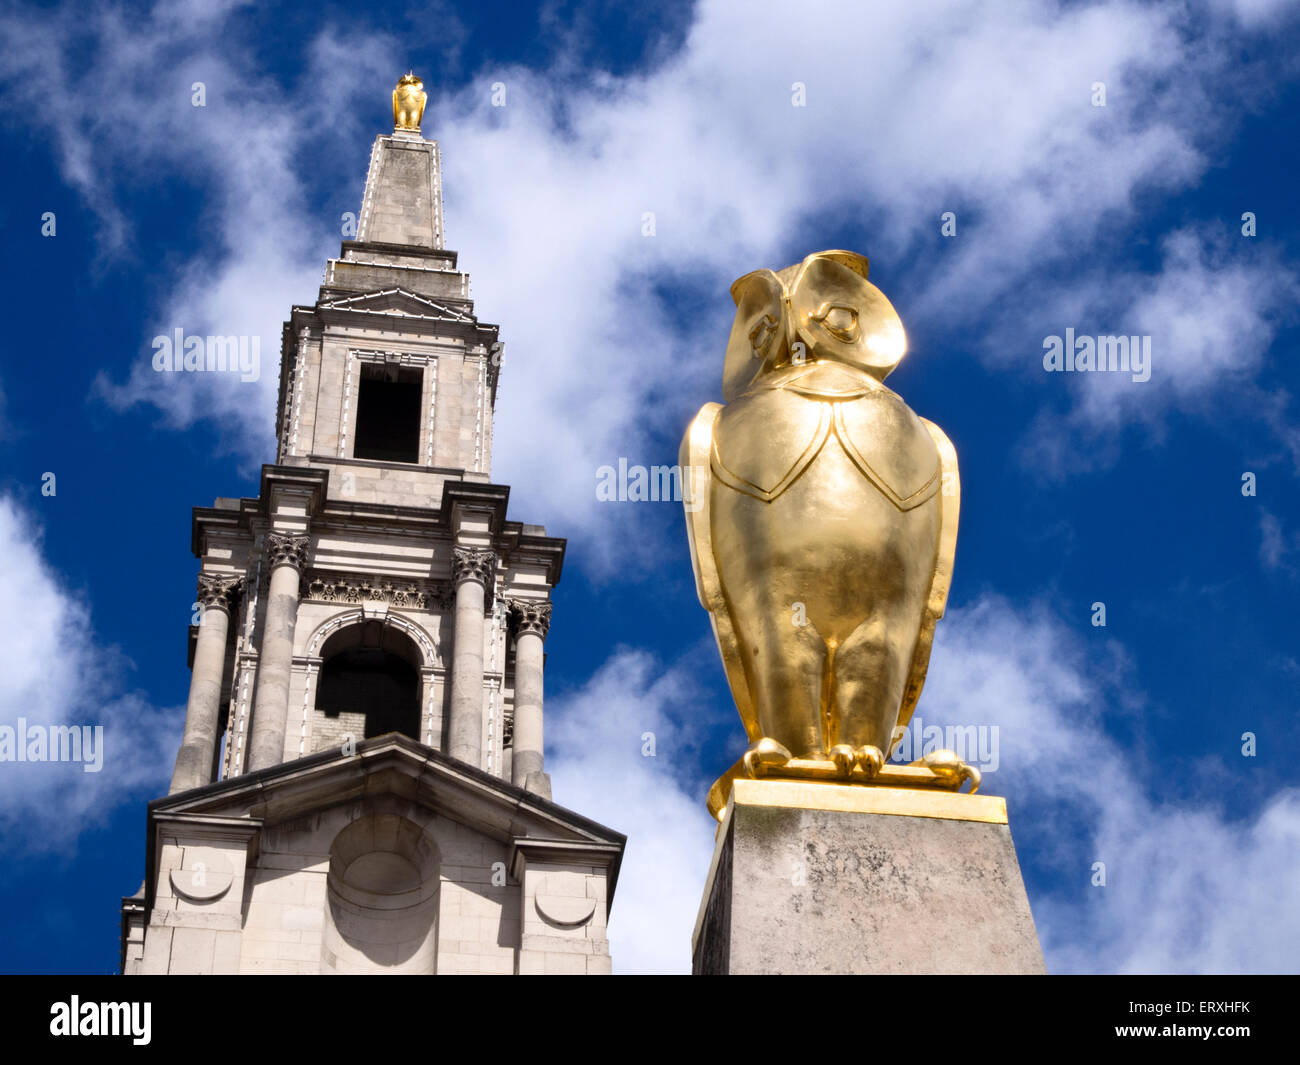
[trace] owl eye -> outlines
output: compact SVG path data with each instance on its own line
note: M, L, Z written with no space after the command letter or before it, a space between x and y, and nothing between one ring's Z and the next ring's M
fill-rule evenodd
M817 322L838 339L848 342L856 339L858 328L858 312L853 308L842 305L824 304L813 317L813 321Z
M749 335L752 348L756 356L760 354L766 348L776 331L777 321L772 315L764 315L762 319L754 326Z

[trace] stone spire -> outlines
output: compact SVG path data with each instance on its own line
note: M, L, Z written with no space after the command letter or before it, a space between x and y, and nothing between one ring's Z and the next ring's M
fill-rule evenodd
M392 134L379 136L373 146L357 235L358 243L400 245L431 250L443 249L443 212L440 161L437 141L424 140L418 130L396 129Z
M501 349L496 326L478 322L455 252L443 249L438 146L420 135L425 93L409 74L394 93L394 130L375 140L358 229L329 263L315 304L295 306L283 332L276 463L263 466L259 495L195 509L191 545L200 562L186 725L169 796L149 806L149 861L143 890L122 903L124 973L606 973L611 970L606 922L625 837L554 804L544 763L544 643L566 542L507 515L509 487L490 483L491 427Z
M329 495L357 502L399 505L417 499L437 501L447 480L490 481L492 424L502 353L497 326L478 321L469 292L469 277L457 267L457 252L445 249L439 145L419 132L425 97L418 78L407 74L393 93L395 129L375 138L355 233L346 225L340 255L328 261L316 305L295 307L283 334L278 420L278 463L330 469Z

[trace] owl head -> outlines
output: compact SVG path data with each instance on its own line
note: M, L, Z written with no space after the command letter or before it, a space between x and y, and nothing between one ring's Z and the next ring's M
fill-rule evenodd
M801 359L834 361L860 369L881 381L896 367L906 352L906 336L899 316L883 293L867 281L868 261L865 257L848 251L830 250L811 254L800 263L775 272L763 268L742 276L730 288L737 310L724 362L723 395L727 403L742 394L760 374L777 370Z

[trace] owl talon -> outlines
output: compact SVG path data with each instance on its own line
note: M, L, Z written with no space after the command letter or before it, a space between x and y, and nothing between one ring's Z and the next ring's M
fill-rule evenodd
M763 777L769 768L778 768L789 762L793 757L788 748L773 739L764 737L752 744L743 757L743 762L748 775L752 778Z
M982 782L982 776L979 769L962 761L954 751L945 749L935 751L910 764L929 768L948 787L957 791L966 780L971 781L970 793L974 795Z
M841 777L847 779L851 776L856 760L856 754L852 747L846 744L837 744L830 749L829 754L830 759L836 766Z
M874 778L882 769L885 760L883 752L877 747L873 745L867 745L858 749L855 753L855 760L868 778Z

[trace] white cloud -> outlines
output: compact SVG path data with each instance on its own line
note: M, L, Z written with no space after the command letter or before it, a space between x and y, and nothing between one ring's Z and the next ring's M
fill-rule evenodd
M1266 570L1281 571L1294 575L1297 569L1289 561L1291 555L1300 551L1300 533L1288 531L1278 517L1266 510L1262 510L1260 521L1260 531L1261 539L1259 553L1261 563Z
M1288 15L1294 15L1294 0L1212 0L1213 6L1235 15L1243 24L1251 26L1278 20Z
M939 212L951 208L997 221L970 227L935 270L924 304L949 322L985 308L1056 256L1077 254L1107 216L1126 211L1135 188L1185 184L1202 165L1194 144L1197 119L1167 94L1124 95L1188 57L1164 17L1141 5L1111 4L1059 13L1053 5L951 3L938 8L814 4L802 17L826 31L791 36L749 8L705 3L681 54L649 76L590 89L521 69L497 74L509 92L506 108L493 111L480 84L434 110L432 128L447 147L448 229L475 275L481 310L505 322L508 352L497 426L498 468L526 506L535 499L567 522L591 521L592 466L641 449L654 430L666 430L653 396L714 396L730 311L725 287L739 274L758 265L778 266L815 248L809 212L834 213L848 221L884 214L877 267L909 253L938 229ZM688 276L708 307L685 336L676 333L648 291L655 278ZM1106 111L1089 106L1088 87L1098 78L1111 81L1112 103ZM647 239L639 232L643 211L655 211L657 236ZM790 85L807 84L808 107L792 108ZM1079 160L1106 161L1101 182Z
M706 723L686 715L701 705L693 680L695 655L666 668L644 651L620 649L577 691L547 698L547 746L557 753L549 764L556 801L629 836L613 905L609 936L616 973L689 973L692 931L713 848L713 821L702 800L708 782L695 778L697 759L694 747Z
M40 552L40 533L34 522L11 497L0 497L0 557L5 561L0 596L0 725L16 729L20 718L31 726L103 726L102 769L86 773L84 762L0 762L0 827L8 838L20 840L35 849L71 846L80 834L122 803L164 792L179 740L183 710L154 709L140 693L124 689L123 677L129 666L114 649L97 645L87 603L62 585Z
M1265 392L1256 382L1279 329L1293 317L1300 281L1273 251L1235 233L1207 227L1185 227L1163 238L1159 272L1122 278L1098 274L1048 292L1033 314L1042 332L1034 337L1021 327L1015 344L1000 330L1003 364L1019 364L1057 406L1069 407L1064 417L1054 409L1043 409L1023 446L1037 467L1059 472L1104 464L1114 452L1113 445L1098 450L1096 442L1112 445L1125 425L1140 425L1158 437L1170 410L1213 418L1246 412L1267 422L1283 446L1294 448L1295 428L1286 421L1287 397ZM1136 379L1132 372L1045 373L1042 342L1048 336L1064 337L1067 326L1078 336L1150 337L1149 380ZM1300 473L1300 453L1293 453L1296 470Z
M751 4L701 2L682 50L647 71L621 77L577 69L560 46L554 69L492 68L454 97L431 100L425 126L444 146L450 241L473 273L481 316L502 323L507 352L496 431L496 478L515 486L517 505L572 533L600 531L604 545L632 539L594 500L594 468L676 433L683 399L716 394L732 278L758 265L779 266L821 245L827 220L868 224L883 286L894 263L915 259L927 279L912 299L914 316L958 329L1008 301L1032 304L1050 276L1075 267L1101 235L1132 219L1139 194L1186 188L1204 168L1204 147L1229 126L1232 80L1222 76L1240 46L1233 19L1213 19L1188 32L1182 11L1120 0L1080 5L1031 0L875 5L816 3L800 11L807 33L788 34L784 6L768 19ZM196 29L163 7L141 28L110 14L78 18L97 45L95 65L77 80L97 85L59 127L64 172L117 231L126 228L106 173L126 187L176 174L201 182L212 201L212 238L141 332L141 351L124 385L103 384L114 403L153 402L176 427L214 417L249 463L269 457L278 328L292 303L309 301L337 237L304 207L306 185L328 179L294 165L321 126L300 119L327 109L330 158L354 159L347 206L357 201L370 130L363 128L397 67L397 45L386 36L324 29L308 51L309 70L286 92L250 64L252 54L217 47L220 6ZM149 339L178 324L194 332L260 335L266 367L258 389L193 374L159 379L145 365ZM38 118L43 83L68 77L63 35L10 17L0 75L11 85L10 107ZM1206 267L1194 248L1172 244L1169 281L1153 280L1139 311L1176 339L1204 322L1204 310L1187 306ZM1232 318L1202 335L1175 387L1180 402L1206 394L1230 325L1258 326L1261 271L1242 264L1227 282L1248 299ZM686 280L702 301L685 329L652 295L655 282ZM1093 429L1143 415L1141 403L1084 398L1075 417ZM960 237L931 252L943 210L958 211ZM1253 374L1263 339L1257 329L1233 368ZM206 78L212 103L202 113L188 106L188 85ZM489 82L507 84L507 107L489 106ZM1141 277L1104 278L1109 291L1128 292ZM640 236L644 211L656 212L657 236ZM1095 81L1107 84L1107 107L1090 106ZM807 85L807 107L790 106L795 81ZM168 71L163 86L139 70ZM1277 10L1242 0L1241 12Z
M1253 817L1229 818L1214 797L1241 783L1254 765L1234 749L1206 760L1218 785L1204 797L1158 798L1158 791L1181 790L1177 767L1158 757L1151 761L1114 740L1103 723L1121 715L1142 732L1132 675L1110 649L1100 657L1043 608L1017 610L1000 600L988 599L950 613L940 625L929 684L923 698L927 722L994 724L1001 728L1001 769L989 777L985 790L1011 796L1009 811L1022 865L1030 858L1066 883L1030 898L1052 971L1117 972L1293 972L1300 922L1289 887L1300 880L1300 788L1279 789ZM1106 862L1107 887L1092 887L1092 861ZM1085 849L1069 845L1078 836L1089 841Z

